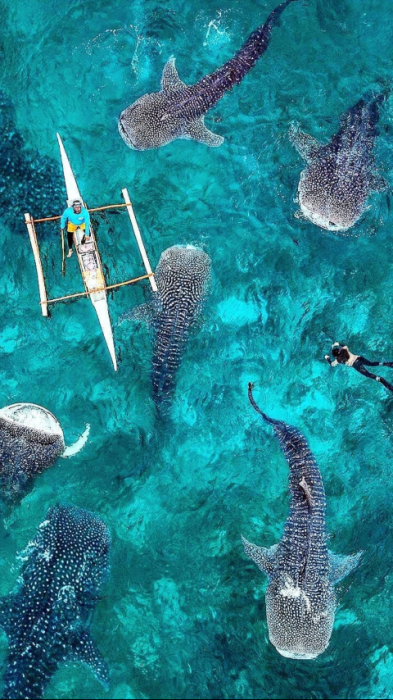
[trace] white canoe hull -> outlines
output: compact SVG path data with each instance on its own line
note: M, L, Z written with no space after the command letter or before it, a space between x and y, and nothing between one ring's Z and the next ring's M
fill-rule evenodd
M86 291L93 290L105 286L105 281L102 269L102 265L97 246L93 228L90 227L91 242L81 246L81 240L82 236L76 232L76 247L82 275L85 285ZM89 294L90 299L96 311L99 322L112 360L115 371L117 371L117 364L114 341L107 300L107 295L105 291L98 291ZM57 134L67 193L67 202L69 207L74 199L79 199L83 200L68 158L59 134Z

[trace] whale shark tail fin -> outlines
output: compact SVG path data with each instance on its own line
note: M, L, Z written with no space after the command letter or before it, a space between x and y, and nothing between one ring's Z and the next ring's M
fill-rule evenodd
M282 427L285 425L283 421L276 420L271 418L260 409L256 403L253 396L253 391L254 385L250 381L248 384L248 397L251 404L256 412L260 414L265 421L273 426Z

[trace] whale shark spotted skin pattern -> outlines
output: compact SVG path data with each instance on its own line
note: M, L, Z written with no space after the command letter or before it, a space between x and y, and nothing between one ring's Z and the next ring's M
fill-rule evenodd
M0 621L7 635L9 644L5 665L3 698L42 698L48 682L61 664L68 661L78 661L88 665L103 684L107 686L108 674L107 667L90 636L89 630L94 609L108 570L110 539L107 527L97 515L73 506L58 505L50 510L45 521L41 524L35 539L27 548L20 581L16 590L0 601Z
M17 404L0 410L0 494L4 502L11 504L17 502L31 490L34 478L48 468L53 466L63 452L65 447L62 429L56 418L49 411L33 404Z
M155 275L158 290L151 303L125 313L122 318L134 320L135 318L148 321L153 330L154 337L152 367L152 379L153 399L159 411L165 413L170 406L175 386L176 376L190 332L200 313L208 291L211 272L211 262L209 257L204 251L191 245L176 245L165 250L161 255Z
M207 292L211 269L210 257L203 251L193 246L173 246L162 253L156 272L156 279L158 291L153 322L154 340L152 372L153 398L157 406L164 408L170 402L175 386L175 379L190 331L201 311Z
M259 409L254 400L250 383L249 388L249 398L252 405L265 421L272 425L290 469L289 485L291 498L290 511L280 543L267 549L252 544L243 538L244 551L268 577L268 586L266 594L266 610L270 641L280 654L288 658L306 660L315 658L325 651L329 643L334 623L335 611L337 605L334 585L348 574L358 565L361 555L347 556L336 555L328 550L325 520L326 500L320 471L304 437L296 428L281 421L271 419Z
M295 125L290 128L290 139L307 164L306 168L301 174L298 190L300 208L299 217L307 219L321 228L331 231L345 231L352 227L367 208L367 200L370 192L385 190L386 184L382 178L376 174L372 153L375 139L378 133L376 126L379 119L380 106L386 95L369 92L341 117L341 128L328 145L321 145L315 139L301 131Z
M27 147L15 124L15 109L5 93L0 90L0 215L10 229L26 235L26 226L23 219L24 212L29 212L35 217L57 215L64 203L64 181L59 164ZM47 229L43 226L40 230L40 234L44 236Z
M127 145L135 150L145 150L161 147L179 138L193 139L213 147L220 146L224 139L208 130L204 123L204 116L212 106L216 104L234 85L240 83L267 49L270 41L272 30L281 14L290 3L297 0L286 0L273 10L264 24L251 34L243 46L232 59L211 74L204 77L194 85L188 86L178 76L174 58L170 59L164 68L161 84L161 91L144 95L121 113L118 124L120 134Z

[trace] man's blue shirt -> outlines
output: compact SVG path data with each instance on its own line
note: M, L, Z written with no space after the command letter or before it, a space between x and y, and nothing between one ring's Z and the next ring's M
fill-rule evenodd
M76 226L80 226L81 224L85 223L85 227L86 235L89 235L90 221L90 215L88 211L83 207L81 208L81 212L78 214L75 213L72 207L68 207L64 212L61 218L61 228L64 229L66 225L67 219Z

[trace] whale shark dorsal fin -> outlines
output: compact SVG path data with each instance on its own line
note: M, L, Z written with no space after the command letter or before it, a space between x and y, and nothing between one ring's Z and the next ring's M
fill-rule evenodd
M302 158L308 162L312 161L316 156L321 147L320 143L315 138L300 130L297 124L291 124L289 131L289 136L290 140Z
M204 124L204 116L186 125L185 129L181 138L192 139L212 147L219 147L223 143L224 139L223 137L213 133Z
M269 548L260 547L247 541L243 536L242 541L245 553L247 557L254 561L260 570L264 572L267 576L271 576L273 573L275 565L275 558L278 545L274 545Z
M108 668L106 663L87 631L79 633L73 643L72 656L73 659L87 665L93 672L99 682L108 690L108 681L109 677Z
M175 65L175 58L171 57L164 67L162 75L161 84L162 91L167 92L174 92L182 89L187 87L185 83L180 79Z
M334 585L351 573L358 565L363 553L361 552L354 555L338 555L329 551L329 561L330 567L329 578Z

